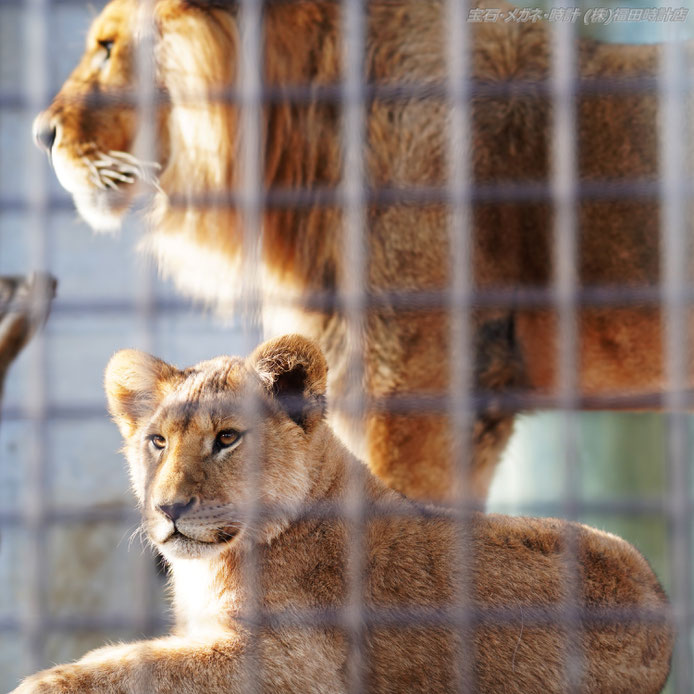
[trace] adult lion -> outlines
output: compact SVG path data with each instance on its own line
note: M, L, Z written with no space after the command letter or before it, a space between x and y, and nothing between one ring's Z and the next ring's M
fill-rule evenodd
M262 214L262 287L281 324L266 324L268 334L297 330L317 338L331 366L332 425L385 482L415 497L446 498L451 492L451 435L445 410L451 378L446 294L452 276L447 228L448 210L441 192L447 185L446 29L444 1L374 0L367 2L365 68L368 84L364 162L368 189L366 273L371 300L366 318L363 387L371 402L363 435L348 427L338 405L350 393L347 346L353 343L344 312L331 298L349 280L338 197L332 195L341 180L341 19L339 2L266 2L263 8L263 76L269 95L262 109L263 177L268 198ZM550 193L551 119L549 24L497 21L472 25L471 170L476 186L472 204L472 256L475 289L489 291L473 312L476 384L485 391L526 387L533 393L552 396L558 384L557 318L545 294L530 306L516 290L550 288L553 275L553 205ZM224 306L239 293L242 228L235 192L239 186L237 68L239 49L238 2L153 0L157 151L159 173L145 246L185 293ZM602 45L584 40L577 48L582 89L577 101L578 223L578 280L581 287L652 289L659 283L657 127L658 102L653 79L658 67L659 48ZM72 194L82 215L96 230L117 227L141 179L151 179L156 170L137 159L136 0L113 0L93 23L82 61L35 125L36 139L49 151L59 180ZM662 390L664 369L659 307L625 298L621 304L583 306L578 314L577 379L580 397L641 395ZM478 414L467 490L484 499L498 455L510 433L512 416L498 409ZM315 291L319 301L301 302Z

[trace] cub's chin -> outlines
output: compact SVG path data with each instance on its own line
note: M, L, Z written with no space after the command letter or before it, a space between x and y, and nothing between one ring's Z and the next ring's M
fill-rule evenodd
M190 559L211 558L228 549L231 544L234 543L240 532L232 534L226 533L224 538L213 541L203 541L194 539L178 531L176 531L163 542L155 542L158 549L164 556L167 560L182 559Z

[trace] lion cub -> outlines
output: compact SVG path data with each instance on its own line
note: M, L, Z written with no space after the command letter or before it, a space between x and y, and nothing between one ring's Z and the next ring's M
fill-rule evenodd
M448 512L421 507L385 487L340 444L325 422L326 363L315 343L298 336L287 336L263 344L248 359L220 357L181 371L143 352L117 352L105 371L109 407L123 435L133 483L149 538L171 564L176 622L173 636L95 650L74 664L55 667L25 680L15 693L201 694L278 692L339 694L361 679L360 691L382 693L478 691L528 694L566 691L567 647L577 646L583 692L659 692L667 676L672 643L664 593L645 560L626 542L600 531L560 521L473 515L462 531ZM343 519L357 479L365 509L362 543L355 543L355 527ZM361 618L347 608L360 598L350 578L354 559L360 564ZM573 584L564 561L570 547L579 551ZM572 606L581 628L568 632L562 606ZM469 612L455 611L462 594ZM349 653L360 655L360 667L354 668Z

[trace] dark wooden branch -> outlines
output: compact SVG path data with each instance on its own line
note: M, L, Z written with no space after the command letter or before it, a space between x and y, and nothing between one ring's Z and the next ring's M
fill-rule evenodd
M35 333L45 322L49 314L51 303L55 295L57 280L50 275L43 273L36 273L26 276L0 277L0 400L2 395L5 376L10 365Z

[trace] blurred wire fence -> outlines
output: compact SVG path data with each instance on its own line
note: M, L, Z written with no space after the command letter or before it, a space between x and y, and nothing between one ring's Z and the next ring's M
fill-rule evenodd
M12 689L22 676L53 663L72 659L105 642L162 632L169 623L159 575L150 552L131 536L137 524L116 428L107 418L101 384L104 367L113 351L125 347L141 347L182 366L221 353L244 353L257 334L239 322L227 325L177 296L134 251L142 221L132 218L117 236L94 236L77 217L70 198L59 186L30 138L31 121L61 84L82 53L84 32L98 8L79 0L0 0L0 276L47 269L59 279L58 295L47 327L16 363L7 382L0 433L0 691ZM674 598L682 644L673 678L677 692L691 691L692 568L681 563L691 560L691 448L688 444L690 422L654 414L572 414L577 444L569 466L555 464L567 458L565 415L553 413L523 416L492 488L489 510L537 515L566 515L568 495L574 518L619 534L635 544L647 557ZM359 162L354 163L351 193L359 194ZM346 137L360 141L360 126L357 117ZM360 201L353 197L353 224L359 225ZM614 36L642 40L664 37L640 34ZM670 199L674 214L681 201ZM677 258L676 237L671 257ZM359 312L359 295L352 309Z

